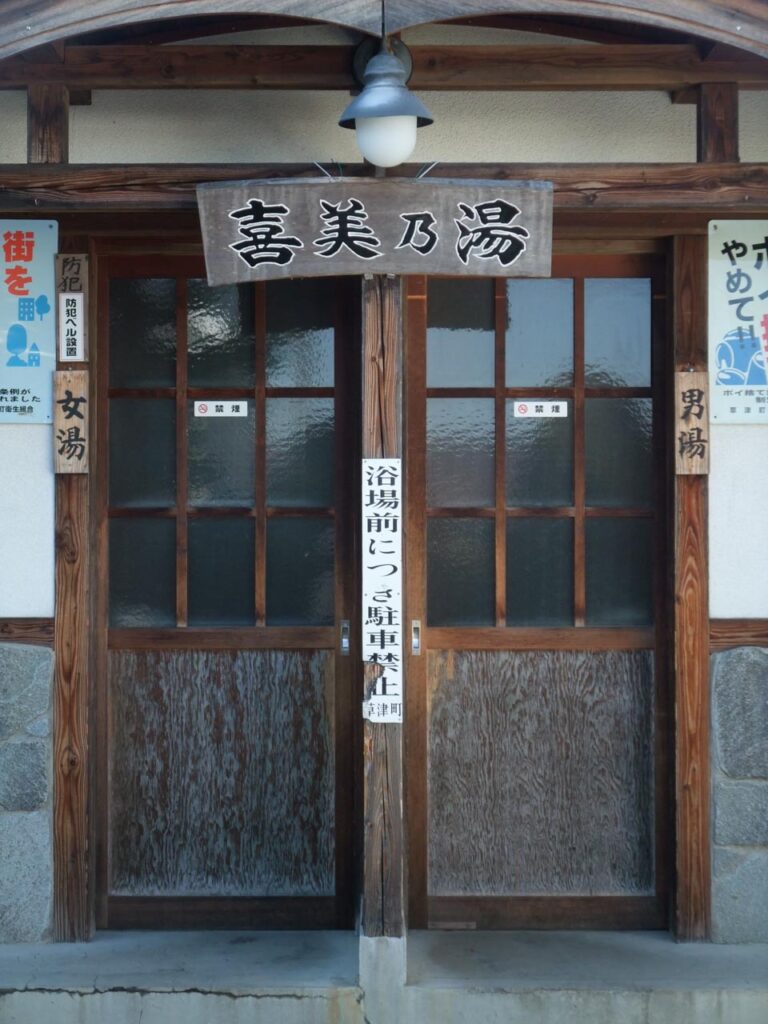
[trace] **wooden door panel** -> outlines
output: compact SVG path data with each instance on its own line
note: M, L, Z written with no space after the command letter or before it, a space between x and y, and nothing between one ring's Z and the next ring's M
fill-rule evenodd
M653 655L647 651L541 651L535 652L439 651L428 654L428 710L429 896L518 896L651 895L654 890L654 853L652 845L654 807L653 732Z
M333 896L335 888L334 795L334 653L330 651L147 651L112 651L110 655L112 800L110 810L111 896L237 896L264 897Z
M664 266L657 257L608 254L555 257L551 280L522 279L472 291L451 281L411 278L408 285L407 388L408 464L408 618L422 621L422 650L408 655L408 787L411 926L419 927L659 928L667 924L669 899L668 712L666 689L665 479Z

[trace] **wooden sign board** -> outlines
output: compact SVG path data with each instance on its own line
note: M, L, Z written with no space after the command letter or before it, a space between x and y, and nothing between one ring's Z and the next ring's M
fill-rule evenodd
M54 402L53 413L54 435L54 472L58 474L89 473L89 450L90 442L88 404L89 389L87 369L77 371L55 371L54 376Z
M65 363L87 361L88 355L88 254L56 254L56 286L58 298L58 360Z
M547 182L482 181L437 179L322 179L256 181L200 185L197 191L209 284L216 285L283 278L374 274L393 274L549 277L551 273L552 185Z
M710 443L709 420L709 393L708 374L704 372L677 372L675 376L675 421L676 471L677 475L704 475L709 473L709 451Z

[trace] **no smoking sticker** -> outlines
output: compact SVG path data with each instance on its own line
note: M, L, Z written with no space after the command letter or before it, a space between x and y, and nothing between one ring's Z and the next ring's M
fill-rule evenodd
M548 401L522 400L514 402L514 416L518 418L536 418L567 417L568 413L567 401Z

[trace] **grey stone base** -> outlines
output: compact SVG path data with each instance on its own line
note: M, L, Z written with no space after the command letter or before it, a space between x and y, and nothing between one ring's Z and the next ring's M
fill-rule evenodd
M713 881L712 885L713 939L720 942L768 942L768 651L760 648L739 648L714 655L712 661Z
M53 651L43 647L14 644L0 644L0 942L34 942L50 937L52 898L52 791L50 713L53 671Z

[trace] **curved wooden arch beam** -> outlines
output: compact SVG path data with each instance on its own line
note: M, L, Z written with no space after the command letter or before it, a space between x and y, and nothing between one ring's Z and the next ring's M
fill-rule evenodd
M748 50L768 58L768 4L763 0L625 0L445 0L386 0L388 32L396 32L416 25L471 16L510 14L584 16L638 23L697 35ZM142 22L210 14L276 14L306 19L306 0L92 0L85 6L81 0L3 0L3 18L0 24L0 59L78 33ZM335 24L378 36L381 25L381 0L315 0L312 16L316 21Z
M273 14L307 20L307 0L90 0L86 5L80 0L2 0L3 12L0 21L0 59L76 34L116 27L120 25L213 14L221 15ZM317 22L337 25L379 36L381 29L381 0L313 0L311 18Z
M764 0L702 0L496 0L386 0L386 27L390 34L416 25L474 16L509 14L579 16L638 23L696 35L750 50L762 56L768 56L768 6Z

